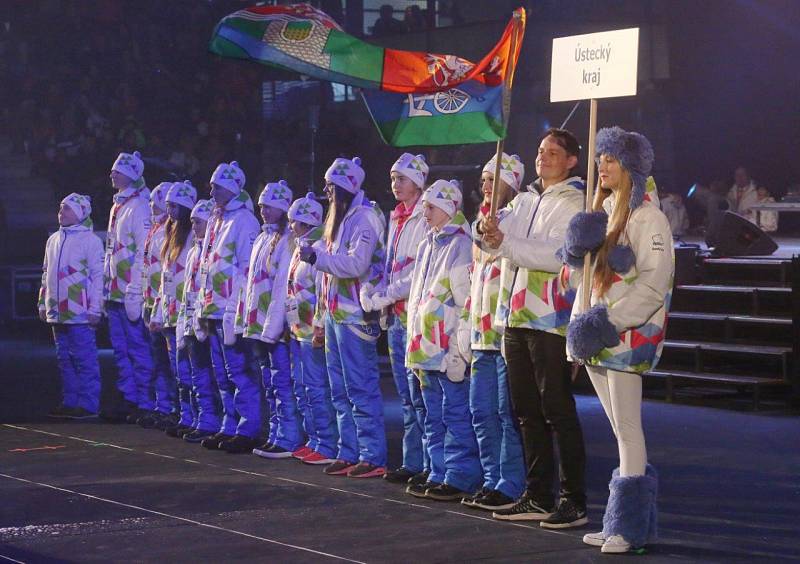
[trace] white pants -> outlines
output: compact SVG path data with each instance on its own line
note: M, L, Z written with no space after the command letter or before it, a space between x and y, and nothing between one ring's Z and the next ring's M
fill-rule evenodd
M620 477L644 475L647 462L646 448L641 419L642 376L598 367L587 366L587 371L600 401L611 424L612 430L617 440L620 462Z

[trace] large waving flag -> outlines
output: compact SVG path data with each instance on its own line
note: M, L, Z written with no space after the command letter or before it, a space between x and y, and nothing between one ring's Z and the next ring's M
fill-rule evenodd
M518 56L525 24L525 9L518 8L495 47L477 63L456 56L385 48L367 43L345 33L331 17L306 3L280 6L254 6L232 13L221 20L216 27L209 47L212 52L225 57L249 60L307 75L314 78L363 88L369 110L385 141L396 146L423 144L437 145L482 142L504 138L508 108L508 89Z

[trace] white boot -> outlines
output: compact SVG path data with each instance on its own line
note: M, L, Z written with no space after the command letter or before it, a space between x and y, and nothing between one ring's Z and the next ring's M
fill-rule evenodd
M583 542L588 545L592 546L596 546L601 547L605 542L606 538L602 531L600 532L584 534L583 538Z

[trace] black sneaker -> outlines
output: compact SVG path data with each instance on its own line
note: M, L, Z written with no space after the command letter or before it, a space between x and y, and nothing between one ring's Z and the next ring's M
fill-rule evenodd
M181 438L186 441L190 443L199 443L214 436L216 433L212 431L195 430L185 435Z
M555 512L549 517L540 522L541 528L556 529L578 527L587 524L588 520L585 505L578 505L575 501L568 499L562 499L559 504Z
M194 431L193 427L185 425L178 424L176 425L171 425L165 429L165 435L178 438L183 438L183 436L190 433Z
M241 435L235 435L234 437L228 440L220 442L219 449L231 454L237 454L252 453L253 449L259 446L259 440Z
M531 499L526 492L513 506L507 509L498 510L493 512L493 518L500 520L519 521L540 521L550 517L552 510Z
M477 492L471 496L464 497L461 502L464 505L470 507L474 507L476 502L492 491L494 491L489 488L483 487Z
M477 499L473 502L472 507L489 511L496 511L508 509L515 505L515 500L509 497L497 490L489 490L486 494Z
M433 482L427 481L423 483L409 484L406 488L406 493L419 498L425 498L426 494L429 489L441 485Z
M428 489L425 494L425 497L439 501L461 501L464 497L468 497L467 493L459 489L444 483Z
M413 476L408 480L408 484L413 485L421 485L426 483L430 474L430 471L425 471L418 473Z
M76 408L66 408L70 411L65 415L66 418L76 420L84 420L96 418L98 417L98 415L81 407Z
M409 481L415 474L406 468L402 466L394 470L391 470L386 472L383 477L387 482L397 484L407 484Z
M205 439L201 440L201 446L210 450L219 450L221 442L229 440L234 436L229 435L219 432Z
M252 453L262 458L275 459L291 458L293 450L285 449L277 445L267 443L266 445L262 445L252 449Z
M137 417L136 423L143 428L148 429L155 428L160 418L158 413L154 412L143 412L138 419Z
M178 417L174 414L165 414L160 412L156 412L155 423L154 428L164 431L168 428L174 426L178 424Z

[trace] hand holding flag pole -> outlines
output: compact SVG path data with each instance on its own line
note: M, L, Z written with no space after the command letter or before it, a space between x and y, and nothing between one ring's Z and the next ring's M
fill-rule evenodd
M516 10L513 15L513 27L509 51L506 64L506 71L504 79L503 98L503 130L507 136L507 127L509 119L513 76L517 61L518 49L518 38L520 29L522 25L522 13ZM497 188L499 183L505 136L497 140L496 158L491 201L490 205L489 218L496 219L497 208L499 201L499 191Z

